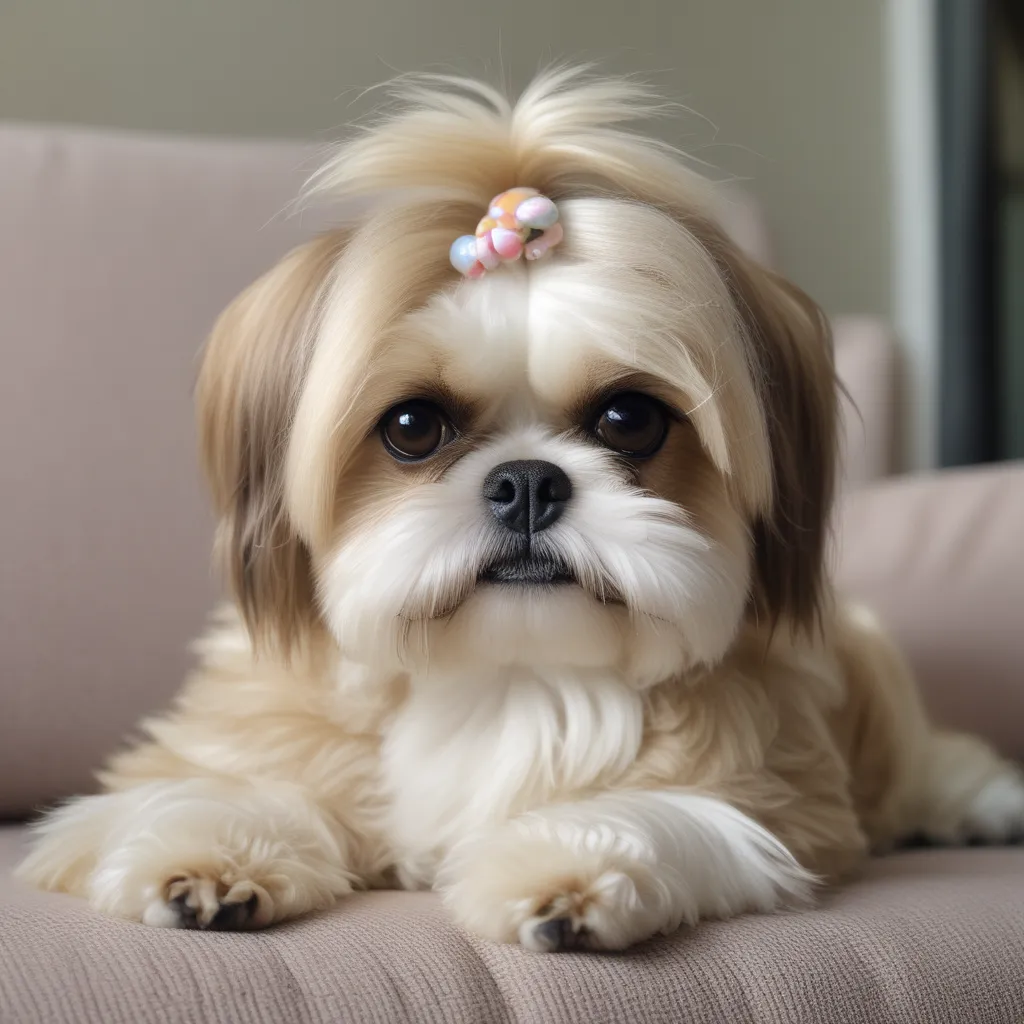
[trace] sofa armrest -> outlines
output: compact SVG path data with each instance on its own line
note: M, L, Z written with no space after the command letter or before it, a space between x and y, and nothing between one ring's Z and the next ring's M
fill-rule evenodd
M943 724L984 734L1006 754L1024 757L1024 462L903 478L850 493L840 508L838 580L841 590L872 605L892 630L914 666L931 713Z
M897 363L895 340L888 325L882 321L868 316L835 317L832 322L837 373L847 392L841 399L842 429L842 482L845 488L855 488L885 477L893 472L896 447Z

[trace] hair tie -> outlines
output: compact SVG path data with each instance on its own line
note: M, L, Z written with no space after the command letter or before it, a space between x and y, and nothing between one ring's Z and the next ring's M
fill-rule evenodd
M455 269L469 278L478 278L501 263L515 260L524 254L527 260L537 260L563 239L563 233L555 203L532 188L518 187L501 193L490 201L487 215L478 224L474 235L464 235L454 241L450 249L450 260Z

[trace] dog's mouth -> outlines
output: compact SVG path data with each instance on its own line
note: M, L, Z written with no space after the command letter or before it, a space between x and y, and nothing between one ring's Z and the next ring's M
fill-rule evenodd
M478 576L478 582L518 585L550 585L577 584L578 581L569 566L561 560L553 557L532 555L527 554L497 559L483 568Z

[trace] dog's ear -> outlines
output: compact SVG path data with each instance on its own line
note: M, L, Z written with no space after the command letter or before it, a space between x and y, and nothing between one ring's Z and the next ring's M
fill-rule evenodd
M286 656L317 621L309 552L290 524L285 505L284 468L289 430L310 357L317 320L331 276L344 245L345 235L336 231L297 248L238 297L218 319L206 347L195 393L202 461L218 517L215 551L257 649L270 650Z
M801 289L749 259L719 233L713 248L744 318L752 368L761 398L772 462L773 491L770 509L759 518L754 527L755 557L754 599L757 610L773 624L783 621L797 628L812 628L818 621L823 594L824 567L837 461L837 387L829 323L820 309Z

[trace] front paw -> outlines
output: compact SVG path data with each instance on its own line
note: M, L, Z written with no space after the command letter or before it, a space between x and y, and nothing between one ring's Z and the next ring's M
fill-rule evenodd
M809 902L815 881L776 837L730 804L711 796L681 791L608 793L584 802L534 811L455 847L444 863L438 881L456 918L467 928L485 937L543 951L567 949L622 950L659 932L668 933L704 918L726 918L750 911L768 912Z
M250 847L232 850L220 848L184 856L161 856L155 851L128 846L114 851L99 864L86 894L97 909L154 927L202 930L252 930L331 906L337 898L352 890L345 878L320 873L291 857L262 858L249 856Z
M345 837L298 788L272 784L250 787L209 778L150 783L133 789L82 798L54 812L37 827L33 849L19 870L20 876L39 887L81 895L105 913L154 926L205 929L253 929L327 907L351 891L357 876L348 870Z
M519 904L517 917L528 908L531 912L517 926L517 939L522 946L536 952L553 952L583 950L618 950L649 937L659 930L659 919L644 907L640 895L640 885L651 888L650 878L639 879L633 876L643 873L635 866L632 873L610 869L593 877L594 871L578 871L575 876L547 882L540 887L542 894Z
M536 953L581 950L620 950L678 924L673 921L654 873L648 865L618 857L574 851L558 843L506 834L499 840L475 844L458 852L445 867L442 885L447 906L463 927L493 941L518 943Z
M171 876L159 887L157 896L149 901L142 914L142 922L148 926L206 930L249 930L264 927L274 919L274 901L265 888L250 880L228 881L223 876L182 872Z

